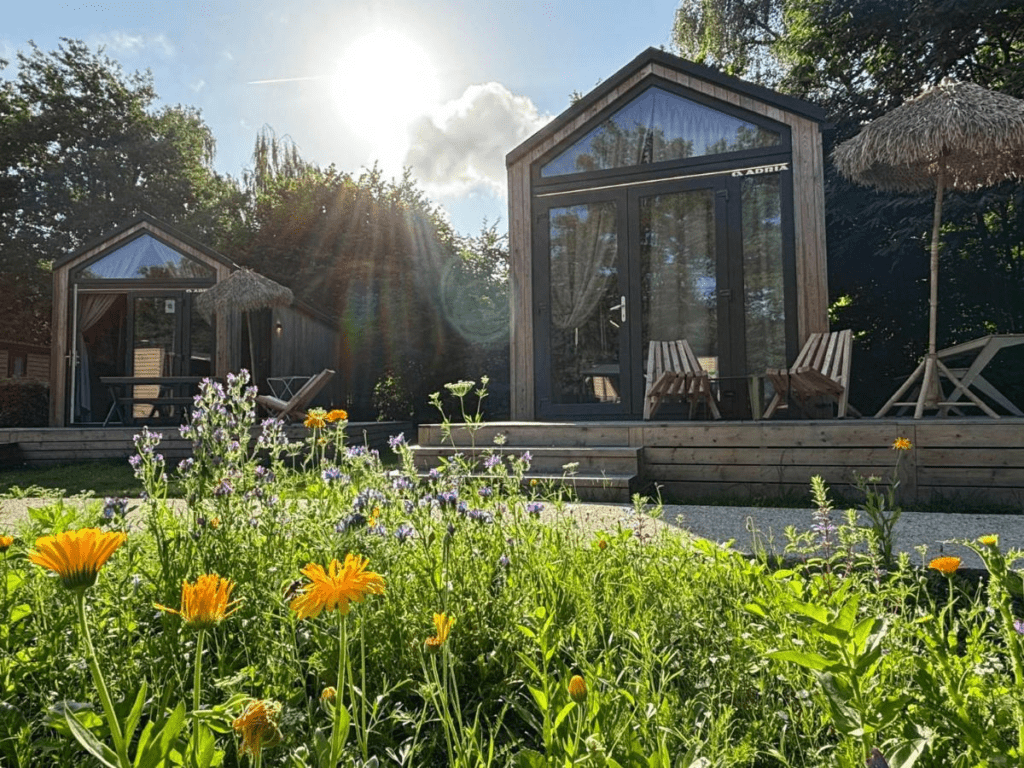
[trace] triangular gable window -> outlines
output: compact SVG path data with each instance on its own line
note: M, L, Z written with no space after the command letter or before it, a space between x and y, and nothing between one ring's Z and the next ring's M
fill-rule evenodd
M540 169L542 177L597 171L778 145L782 142L780 134L682 97L657 87L650 87Z
M105 256L81 269L76 276L83 279L138 280L194 279L213 279L215 275L214 269L179 252L147 234L143 234Z

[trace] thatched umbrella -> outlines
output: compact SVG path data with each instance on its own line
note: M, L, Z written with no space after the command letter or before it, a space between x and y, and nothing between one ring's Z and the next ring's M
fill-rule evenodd
M236 310L245 314L248 333L253 384L257 383L255 348L249 312L255 309L290 305L295 297L290 289L262 275L247 268L240 268L199 296L196 303L200 312L209 320L214 313Z
M1024 177L1024 101L970 83L945 80L869 124L857 136L841 144L833 154L838 169L852 180L888 191L907 192L935 191L935 202L931 244L929 344L927 357L878 415L884 414L923 373L920 395L915 405L915 418L920 418L924 408L936 408L940 399L936 342L938 295L938 253L944 189L970 191L1011 178Z

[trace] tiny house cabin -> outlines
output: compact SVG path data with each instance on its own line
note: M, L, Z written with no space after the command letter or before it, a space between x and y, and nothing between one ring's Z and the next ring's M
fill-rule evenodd
M822 141L823 111L815 106L651 48L508 154L512 312L511 361L511 417L517 420L638 419L642 416L648 348L652 341L686 339L717 388L724 416L748 414L751 377L792 361L808 334L828 330Z
M229 343L229 330L237 331L237 321L217 317L212 325L196 309L194 298L236 269L232 261L150 216L144 215L99 240L55 261L50 376L50 426L103 423L113 399L99 377L132 376L221 376L233 368L230 352L239 342Z

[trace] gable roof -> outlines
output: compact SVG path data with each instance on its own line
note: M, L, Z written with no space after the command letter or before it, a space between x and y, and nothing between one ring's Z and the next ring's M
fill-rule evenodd
M53 267L54 271L75 261L83 255L109 242L113 244L126 233L134 229L142 229L161 235L166 239L175 240L234 270L240 266L227 257L163 221L147 213L142 213L138 217L106 234L92 240L71 253L54 260Z
M826 114L823 109L811 103L723 73L715 69L701 65L652 47L646 50L592 90L549 123L508 153L506 157L506 165L510 166L522 158L538 145L544 142L599 101L615 90L636 73L651 64L657 64L709 82L821 124L826 121Z

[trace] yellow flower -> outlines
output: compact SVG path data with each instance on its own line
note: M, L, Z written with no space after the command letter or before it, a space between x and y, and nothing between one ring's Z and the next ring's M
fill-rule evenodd
M6 552L12 545L14 541L14 536L1 535L0 538L0 553Z
M326 414L325 419L326 421L331 423L339 421L345 421L348 419L348 415L346 411L342 409L333 409Z
M439 653L442 647L447 640L451 629L454 623L454 619L443 613L439 614L435 613L433 616L433 622L435 626L435 636L428 638L425 642L425 648L426 652L433 654Z
M946 575L951 575L957 571L961 563L961 559L958 557L944 556L933 559L927 567L938 571Z
M216 574L208 574L199 577L194 584L182 581L181 610L174 610L158 604L154 606L161 610L181 616L187 627L197 630L211 629L237 609L231 607L237 605L239 601L229 602L231 593L235 585L232 581L220 577Z
M39 537L36 542L36 551L29 553L29 559L34 563L57 573L61 578L63 585L69 589L86 589L94 584L100 569L117 548L127 539L124 532L104 532L95 528L63 532L53 536Z
M324 410L319 408L313 408L308 411L306 418L303 425L308 428L324 428L326 424L325 416L326 414Z
M278 726L281 705L277 702L269 700L253 700L245 708L241 715L233 721L233 729L241 734L242 742L238 751L240 755L248 755L255 760L261 750L275 747L283 738Z
M578 705L585 703L588 693L586 683L583 677L579 675L574 675L571 679L568 685L568 691L571 699Z
M912 445L911 441L907 438L903 437L897 437L892 446L893 450L903 451L907 451L911 449Z
M983 545L995 547L998 546L998 535L993 534L989 535L980 536L978 540Z
M597 547L601 550L603 550L607 548L608 544L607 540L601 539L597 541Z
M318 564L310 563L300 572L312 582L302 586L302 594L290 603L290 608L297 612L299 619L318 616L323 610L337 610L343 615L348 614L350 602L361 602L367 594L383 594L385 587L384 580L379 574L365 570L369 560L348 554L343 565L336 558L331 562L326 570Z
M210 520L210 526L215 529L219 528L221 522L219 517L215 517Z

